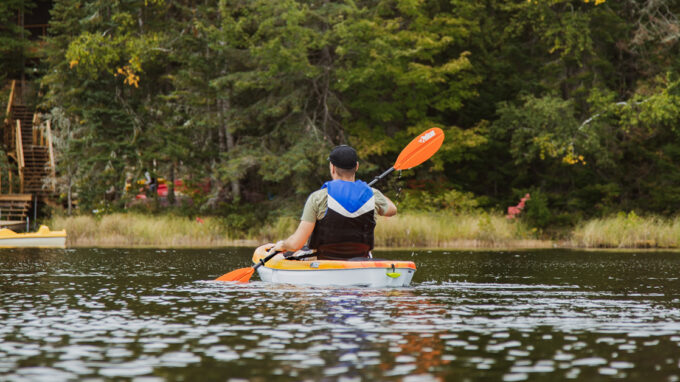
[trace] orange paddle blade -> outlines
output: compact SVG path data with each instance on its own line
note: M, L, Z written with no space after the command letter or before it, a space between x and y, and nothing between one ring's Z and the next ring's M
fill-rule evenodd
M247 268L243 268L232 271L217 278L215 281L232 281L244 283L247 283L255 271L253 267L249 267Z
M444 137L444 133L442 129L435 127L427 130L411 141L402 151L398 157L393 167L396 170L405 170L416 166L427 160L435 154L443 143Z

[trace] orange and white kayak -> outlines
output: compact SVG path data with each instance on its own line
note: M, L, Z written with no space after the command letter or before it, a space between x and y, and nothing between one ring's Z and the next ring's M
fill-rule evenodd
M377 287L404 287L409 285L416 270L415 264L410 261L374 259L350 260L310 260L306 259L292 260L285 258L283 254L278 254L257 269L260 278L265 282L320 286L354 286ZM261 246L256 249L252 259L255 264L267 256L267 246Z

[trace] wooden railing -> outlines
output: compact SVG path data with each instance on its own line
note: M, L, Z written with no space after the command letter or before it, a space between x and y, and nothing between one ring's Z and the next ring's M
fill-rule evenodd
M47 36L47 30L49 26L48 24L32 24L28 25L24 25L24 28L30 31L32 33L31 34L30 38L34 40L38 39L43 36ZM37 31L37 33L35 32L33 31Z
M50 189L54 192L56 189L55 181L56 177L56 162L54 154L53 141L51 126L51 121L49 120L42 123L40 121L40 114L35 112L33 122L33 130L32 145L46 147L48 152L48 159L49 171L51 176Z
M17 119L16 124L16 135L15 133L16 140L15 140L17 160L18 172L20 183L20 192L23 193L24 187L24 172L25 164L23 148L21 126L21 121Z
M51 176L51 188L52 192L56 192L56 160L54 155L53 142L51 128L51 121L48 120L46 125L47 139L48 150L49 156L49 160Z
M12 106L14 101L16 85L16 80L12 80L11 84L11 88L9 98L7 105L6 113L5 118L5 124L10 122L11 120L11 116Z
M32 144L35 145L43 145L44 147L44 134L42 130L39 125L39 113L34 113L33 115L32 124L33 128L32 129ZM40 143L42 140L43 144Z
M3 142L9 150L13 150L13 132L14 130L12 124L13 116L13 112L12 108L16 95L17 88L16 84L16 80L11 81L11 88L6 110L5 118L3 122Z

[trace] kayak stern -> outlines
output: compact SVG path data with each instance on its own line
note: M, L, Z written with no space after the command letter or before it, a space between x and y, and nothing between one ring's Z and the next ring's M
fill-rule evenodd
M284 258L283 254L279 254L257 269L261 279L265 282L320 286L352 286L375 287L404 287L409 285L416 270L416 265L412 261L390 260L343 261L335 260L288 260ZM265 246L258 247L253 256L253 262L257 263L266 256Z

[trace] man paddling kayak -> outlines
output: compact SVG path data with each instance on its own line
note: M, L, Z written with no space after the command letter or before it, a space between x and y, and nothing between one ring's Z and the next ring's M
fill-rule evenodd
M357 257L370 257L370 251L374 245L374 230L376 222L375 215L392 216L398 212L393 202L378 190L370 187L365 182L355 179L359 164L356 151L350 146L342 145L334 148L328 157L330 173L332 180L325 183L321 189L310 194L305 204L300 223L296 231L290 237L275 244L273 249L277 251L298 251L307 241L309 249L315 249L318 260L339 260Z
M434 127L427 130L414 139L401 151L394 165L366 185L355 181L358 159L355 151L347 146L336 147L329 157L329 167L333 181L327 182L322 189L310 195L306 204L303 216L296 232L287 239L274 244L266 244L257 248L253 257L253 266L234 270L214 279L218 281L247 282L257 269L263 281L291 283L310 283L309 272L318 275L314 285L354 285L358 279L357 285L390 286L405 286L409 284L416 267L411 261L403 266L397 261L315 261L299 262L280 257L280 251L299 249L311 235L310 243L321 258L344 259L359 256L370 257L370 250L373 246L373 231L375 224L375 213L387 216L396 215L396 208L392 202L370 186L396 170L405 170L415 167L430 158L442 145L445 135L440 128ZM358 278L350 279L343 277L329 280L327 276L349 268L356 268L351 274L359 273ZM271 260L276 263L271 268L266 265Z

